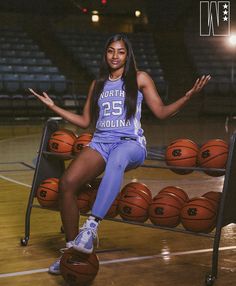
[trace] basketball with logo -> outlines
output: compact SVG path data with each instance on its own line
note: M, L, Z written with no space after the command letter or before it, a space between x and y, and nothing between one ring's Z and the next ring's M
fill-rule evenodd
M80 135L76 139L73 146L73 151L76 155L78 153L91 142L93 135L90 133L84 133Z
M227 143L223 140L219 139L211 139L202 145L199 151L198 156L198 163L200 167L206 168L210 168L225 169L228 157L229 148ZM205 170L204 172L209 175L214 176L220 176L224 175L225 171L221 171Z
M180 212L183 205L183 204L182 200L177 197L176 195L169 193L162 192L155 196L152 201L149 208L149 217L152 223L156 225L168 227L176 227L180 222Z
M211 232L214 228L216 223L216 218L217 210L214 204L208 199L204 197L195 197L197 198L192 198L189 202L184 205L181 211L181 222L185 229L190 231L197 232L207 233Z
M197 163L197 158L199 149L197 144L191 140L187 139L178 139L173 141L167 146L165 154L165 159L167 166L184 167L195 167ZM188 174L192 172L194 170L183 169L179 169L171 168L172 171L179 174Z
M62 256L60 262L60 268L62 276L69 286L80 286L91 285L92 282L95 278L98 272L99 268L99 261L97 256L94 252L90 254L86 254L75 250L73 248L69 248L71 249L66 250Z
M36 192L36 196L39 203L42 207L54 208L58 206L58 199L59 195L58 188L59 179L57 178L48 178L44 180L43 180L39 186Z
M129 186L125 186L123 190L122 189L118 207L118 211L121 217L125 220L140 222L145 222L148 218L148 209L151 202L152 198L148 192L138 188L138 187Z
M70 130L66 129L60 129L54 132L53 132L49 140L48 145L48 150L52 152L66 156L71 155L72 153L74 143L76 139L76 136L74 132Z

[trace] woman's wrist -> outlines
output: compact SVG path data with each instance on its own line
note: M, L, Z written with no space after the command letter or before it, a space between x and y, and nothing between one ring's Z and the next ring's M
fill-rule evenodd
M189 101L191 97L192 96L188 93L186 93L183 97L185 102Z
M48 108L52 109L53 110L56 106L54 102L52 102L49 106L48 104Z

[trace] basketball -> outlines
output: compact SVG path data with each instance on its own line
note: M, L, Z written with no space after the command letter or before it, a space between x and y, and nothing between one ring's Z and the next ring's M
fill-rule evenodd
M180 222L180 212L183 205L182 201L176 196L174 194L162 192L153 198L153 200L149 208L149 217L152 223L155 225L163 226L168 227L176 227Z
M122 188L121 193L122 194L126 192L128 190L133 189L133 190L138 192L140 191L144 194L146 194L147 198L152 198L152 194L150 190L144 183L138 182L131 182L127 184Z
M166 187L161 190L160 190L158 194L162 194L165 193L169 194L173 194L179 198L182 203L183 204L189 201L189 198L187 194L182 188L175 186L168 186Z
M93 135L89 133L84 133L80 135L76 139L73 146L73 153L77 154L78 153L86 146L89 144L92 139Z
M122 219L132 221L141 222L145 222L148 218L148 209L151 202L151 198L149 194L148 194L144 191L140 189L127 186L126 186L125 190L122 191L121 194L118 207L118 211Z
M60 263L60 267L61 273L64 279L70 286L87 285L93 281L97 274L99 269L99 261L97 255L94 253L88 254L82 253L77 251L72 248L71 248L64 252L62 256Z
M207 233L211 231L212 231L215 226L216 220L216 212L217 212L214 204L208 199L204 197L197 197L192 199L186 204L185 204L181 211L181 221L185 229L190 231Z
M226 167L226 163L227 161L229 148L227 143L224 141L220 139L213 139L208 141L204 144L201 147L198 154L198 163L200 167L209 168L216 168L223 169ZM220 176L224 175L224 171L220 172L220 171L216 172L212 171L203 171L207 174L213 176Z
M41 183L38 188L36 194L37 199L40 205L44 207L57 207L59 194L58 189L58 185L59 179L57 178L48 178Z
M120 196L120 194L118 194L118 195L112 204L107 213L105 216L105 218L113 218L117 216L118 214L118 207Z
M221 198L222 194L221 192L210 191L202 195L204 197L208 199L214 204L215 204L216 208L218 208Z
M197 158L198 152L199 149L197 144L192 141L188 139L178 139L170 143L167 148L165 154L165 159L166 163L168 166L189 167L195 167L197 162ZM193 170L171 169L174 172L180 174L188 174L192 172Z
M67 129L62 129L55 131L51 136L48 143L48 147L49 151L57 153L63 155L71 155L74 143L76 139L76 136L74 132Z
M90 210L91 206L91 199L93 195L93 189L91 185L90 184L86 184L80 188L79 193L77 197L77 204L79 211L83 214L87 213Z

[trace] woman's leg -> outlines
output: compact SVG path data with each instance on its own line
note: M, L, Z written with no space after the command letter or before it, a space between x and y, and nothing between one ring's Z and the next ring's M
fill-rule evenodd
M120 190L123 178L124 172L127 168L131 169L136 167L144 161L146 152L143 148L136 143L128 142L117 144L113 144L113 148L110 152L107 163L104 175L101 183L99 187L97 196L94 204L92 210L92 215L88 218L80 232L73 242L73 248L79 251L86 253L91 253L94 247L93 245L95 240L97 236L97 229L99 220L103 219L117 195Z
M60 181L59 185L60 195L59 202L61 217L67 241L71 241L75 238L78 233L79 211L77 205L77 200L76 198L78 189L85 183L99 175L104 171L105 166L105 162L102 156L98 152L94 150L89 147L85 147L71 163L64 173Z

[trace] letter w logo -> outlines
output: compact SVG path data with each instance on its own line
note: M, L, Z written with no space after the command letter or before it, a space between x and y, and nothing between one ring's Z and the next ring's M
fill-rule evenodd
M200 36L229 36L230 34L230 1L200 1Z

